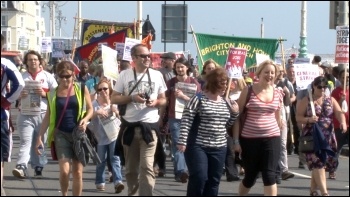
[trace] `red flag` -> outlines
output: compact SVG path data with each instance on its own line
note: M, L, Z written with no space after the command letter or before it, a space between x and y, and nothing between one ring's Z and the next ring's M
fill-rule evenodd
M69 62L74 66L74 71L75 75L79 74L80 73L80 69L79 68L74 62L71 58L69 58Z

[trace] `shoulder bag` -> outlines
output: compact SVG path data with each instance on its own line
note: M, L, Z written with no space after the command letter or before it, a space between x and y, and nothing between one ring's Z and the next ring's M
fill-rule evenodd
M299 152L304 153L309 153L314 152L314 142L313 135L308 135L306 136L300 136L299 139L299 143L298 148ZM313 101L312 94L310 90L308 90L309 94L309 97L312 114L314 117L315 113L315 110ZM315 124L313 127L314 130L315 126ZM323 106L322 107L323 109Z

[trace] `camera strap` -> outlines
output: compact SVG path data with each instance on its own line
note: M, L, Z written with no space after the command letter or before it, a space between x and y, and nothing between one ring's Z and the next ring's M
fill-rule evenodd
M129 94L130 96L131 94L131 92L136 88L139 83L143 78L147 71L148 79L148 81L150 89L151 90L150 93L152 93L151 79L150 77L149 68L146 69L148 70L144 73L143 74L142 76L135 85ZM136 82L137 80L135 68L133 69L134 73L134 78Z
M135 89L141 81L143 78L146 72L144 73L143 74L139 80L137 80L136 73L136 71L134 67L133 69L135 81L138 81L136 83L129 93L128 96L132 95L131 94ZM149 76L149 80L150 82L149 72L147 67L148 78Z

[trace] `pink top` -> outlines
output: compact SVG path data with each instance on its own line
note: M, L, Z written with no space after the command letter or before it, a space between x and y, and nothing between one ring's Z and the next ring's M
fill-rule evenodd
M253 89L251 92L251 96L246 106L247 108L247 114L246 118L242 132L242 137L249 138L260 138L280 136L280 130L277 123L275 116L275 111L280 109L280 105L283 101L283 94L280 89L275 88L273 97L272 101L268 102L264 102L259 99Z

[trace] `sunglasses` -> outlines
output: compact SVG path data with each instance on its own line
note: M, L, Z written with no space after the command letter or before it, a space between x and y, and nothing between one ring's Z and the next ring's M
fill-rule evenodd
M103 87L105 88L100 88L99 87L98 92L101 92L102 90L105 91L106 91L110 88Z
M328 86L323 86L319 85L318 84L317 89L326 89L327 87Z
M72 77L72 75L58 75L59 78L63 78L68 79Z
M141 55L136 55L134 56L138 56L142 58L150 58L150 54L139 54Z

